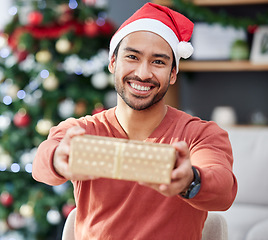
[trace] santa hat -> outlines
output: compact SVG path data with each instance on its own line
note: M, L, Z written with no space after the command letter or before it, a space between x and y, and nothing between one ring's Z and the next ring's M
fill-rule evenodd
M178 73L178 69L179 61L181 57L185 59L190 57L193 53L193 49L192 45L188 41L190 40L192 33L194 24L187 18L181 14L177 12L172 10L167 7L151 3L146 3L143 7L138 10L128 19L124 22L116 32L112 38L110 43L110 47L109 58L111 58L117 46L122 39L129 34L133 32L140 31L149 31L155 33L159 35L164 39L165 39L172 49L176 60L177 71Z

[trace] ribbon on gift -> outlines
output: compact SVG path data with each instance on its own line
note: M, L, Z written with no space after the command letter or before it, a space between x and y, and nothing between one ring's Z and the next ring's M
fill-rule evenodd
M122 168L124 158L123 158L122 154L124 151L126 147L126 143L120 142L116 142L115 145L116 148L114 158L114 163L113 178L117 179L121 179L121 166Z

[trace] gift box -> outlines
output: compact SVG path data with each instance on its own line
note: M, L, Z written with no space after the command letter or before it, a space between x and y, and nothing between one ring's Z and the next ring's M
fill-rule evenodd
M69 161L70 168L73 173L101 177L134 181L169 184L171 181L171 172L174 167L176 159L175 148L167 144L151 143L131 140L97 136L89 135L72 137Z

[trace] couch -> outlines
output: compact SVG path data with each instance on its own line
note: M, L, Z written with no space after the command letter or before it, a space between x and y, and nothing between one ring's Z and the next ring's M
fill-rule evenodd
M231 208L225 212L218 212L224 216L227 222L229 240L268 240L268 127L245 127L233 127L225 128L228 132L233 149L234 161L234 172L238 181L238 194Z

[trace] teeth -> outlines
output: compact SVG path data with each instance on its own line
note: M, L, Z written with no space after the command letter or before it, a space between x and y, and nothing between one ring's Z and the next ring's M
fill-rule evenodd
M131 87L137 90L142 91L149 91L150 89L150 87L141 86L137 84L133 83L129 84L131 85Z

